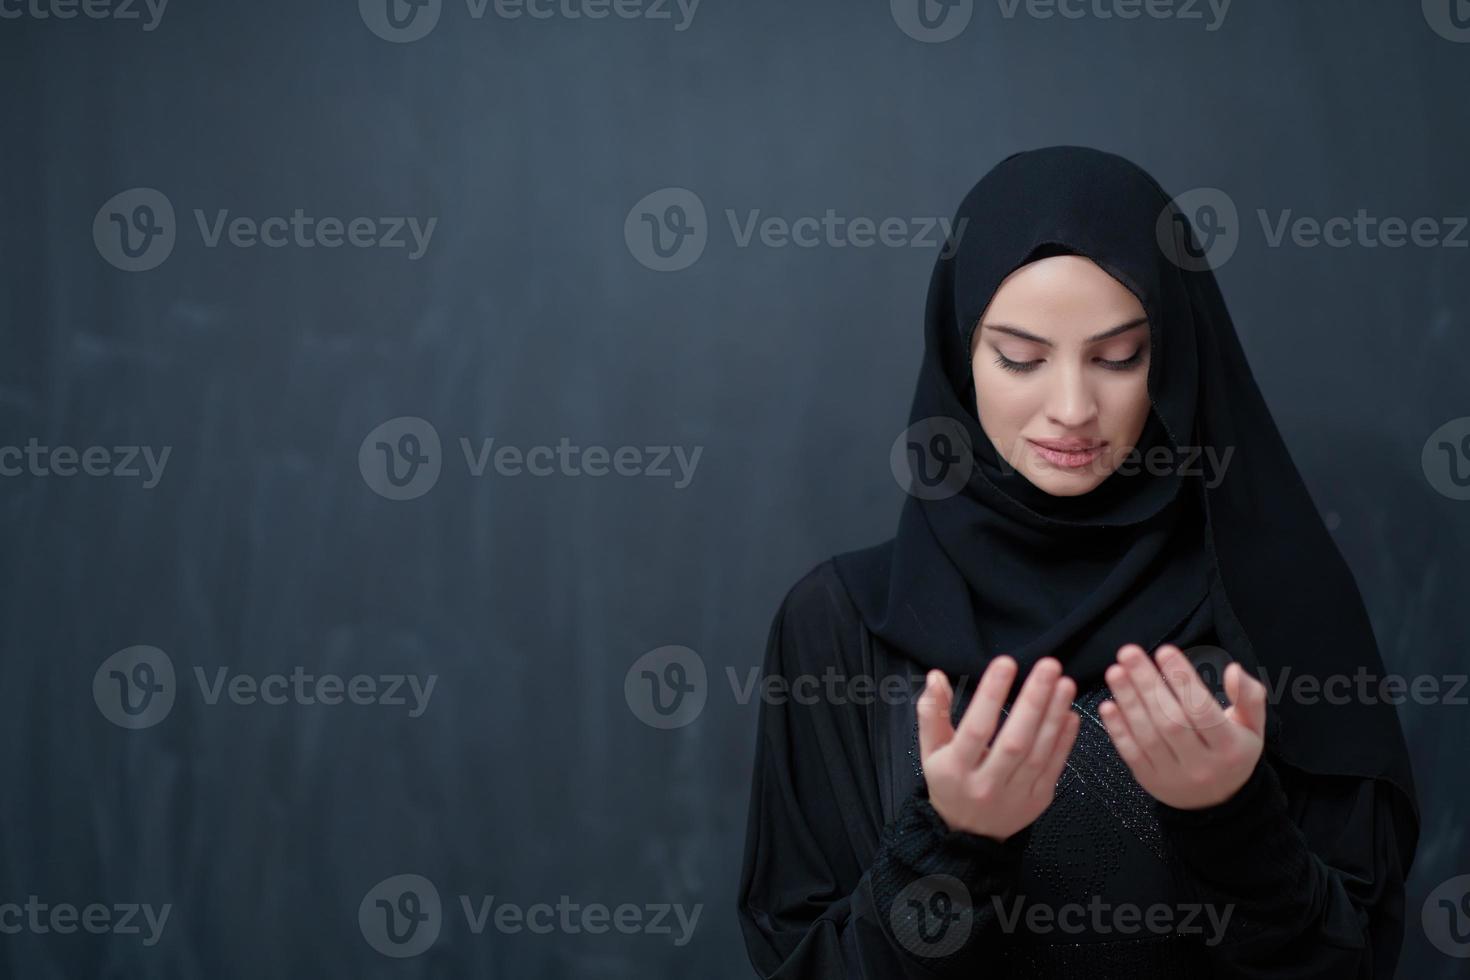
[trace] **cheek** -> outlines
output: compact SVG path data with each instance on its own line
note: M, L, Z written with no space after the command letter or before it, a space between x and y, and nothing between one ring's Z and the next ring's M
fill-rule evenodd
M1126 435L1135 438L1141 432L1151 406L1148 394L1146 372L1140 370L1135 377L1131 376L1108 390L1108 414L1111 428L1121 436Z
M1038 386L1025 384L1023 376L1014 375L995 365L981 365L975 370L976 406L983 427L992 437L999 433L1013 432L1021 428L1039 408Z

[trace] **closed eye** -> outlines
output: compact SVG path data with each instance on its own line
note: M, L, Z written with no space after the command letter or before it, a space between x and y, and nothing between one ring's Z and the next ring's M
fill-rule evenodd
M1041 364L1043 359L1035 359L1028 361L1018 361L1008 358L997 350L996 364L1005 370L1019 374L1034 371Z
M1123 371L1128 370L1138 365L1142 360L1143 347L1140 347L1134 354L1124 360L1113 360L1098 358L1096 362L1108 370Z
M1046 360L1040 358L1027 361L1012 360L997 350L995 363L1006 371L1019 374L1029 373L1037 369ZM1122 360L1099 358L1094 359L1099 366L1111 371L1127 371L1141 364L1143 351L1141 347L1131 356Z

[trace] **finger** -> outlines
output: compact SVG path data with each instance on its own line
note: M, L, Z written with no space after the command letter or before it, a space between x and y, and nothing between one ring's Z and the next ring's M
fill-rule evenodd
M932 753L950 742L955 734L951 719L953 691L945 674L939 670L931 670L926 675L925 686L917 703L917 710L921 761L928 758Z
M1205 745L1212 749L1219 748L1229 740L1228 731L1220 728L1226 721L1223 710L1208 687L1204 684L1194 666L1177 646L1165 643L1159 650L1156 660L1181 714L1181 722L1196 732ZM1166 703L1164 711L1172 710Z
M1099 707L1099 714L1112 741L1120 756L1140 782L1144 782L1143 776L1156 771L1153 762L1132 733L1122 710L1113 700L1104 700Z
M1080 728L1081 719L1077 712L1071 710L1069 706L1066 710L1049 757L1042 766L1032 786L1032 797L1040 797L1053 793L1069 758Z
M1147 659L1140 646L1130 645L1120 650L1118 662L1106 669L1104 677L1113 693L1115 702L1126 719L1129 732L1155 769L1179 763L1177 756L1157 728L1140 692L1136 686L1133 672L1127 668L1127 662L1133 662L1138 656Z
M1058 736L1070 712L1071 705L1076 693L1076 683L1071 677L1061 676L1054 685L1051 698L1037 731L1029 754L1024 764L1034 770L1041 770L1050 759Z
M1250 677L1238 662L1233 662L1227 666L1225 677L1226 694L1231 703L1235 719L1260 737L1264 737L1266 718L1266 686L1258 680Z
M994 750L986 761L994 778L1001 783L1008 781L1027 758L1061 673L1061 664L1056 658L1047 656L1040 659L1031 669L1016 699L1015 706L1008 716L995 740ZM1034 781L1034 776L1028 775L1027 782Z
M1153 658L1141 652L1122 658L1142 704L1159 735L1184 767L1202 766L1206 761L1207 748L1200 735L1184 723L1184 709L1170 689Z
M1017 665L1014 659L1005 654L993 659L984 672L976 691L956 730L953 744L958 757L969 766L977 766L986 753L991 738L996 730L999 712L1014 681Z

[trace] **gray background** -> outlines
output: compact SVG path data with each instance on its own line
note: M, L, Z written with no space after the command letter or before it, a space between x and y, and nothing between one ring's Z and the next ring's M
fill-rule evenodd
M982 2L954 40L925 44L903 32L887 3L703 1L692 20L478 18L451 0L426 38L401 45L374 36L353 4L172 2L155 30L120 20L0 19L0 445L172 447L162 480L25 474L0 479L0 901L173 903L162 941L146 949L137 936L0 935L0 973L31 978L153 976L743 977L750 974L734 913L756 712L724 679L758 666L772 612L792 581L825 557L890 535L902 497L886 461L907 414L933 247L739 247L725 216L946 217L981 173L1014 149L1084 143L1130 155L1170 188L1221 187L1240 209L1240 245L1219 276L1259 382L1364 592L1390 671L1463 671L1470 504L1437 493L1420 462L1430 432L1469 413L1466 249L1269 246L1256 215L1465 216L1470 46L1436 34L1416 2L1238 3L1223 20L1041 18ZM1428 941L1419 912L1431 888L1470 869L1462 772L1470 708L1405 705L1427 823L1408 898L1403 976L1450 977L1465 968ZM191 678L225 665L233 672L436 673L438 686L421 718L390 706L207 704ZM403 249L205 247L193 209L251 215L438 217L427 255L411 262ZM690 943L664 935L472 935L457 907L460 894L503 901L704 905ZM690 486L657 477L469 475L458 438L515 444L704 447ZM358 903L382 879L410 872L433 880L447 908L438 943L416 959L381 957L358 930ZM673 643L697 650L710 674L707 705L693 723L668 732L643 724L624 696L624 675L642 653ZM173 711L154 727L128 732L103 717L90 685L105 658L137 643L165 650L180 677ZM160 189L177 210L175 249L157 269L131 274L104 261L90 230L104 201L134 186ZM444 443L439 482L418 499L394 502L372 491L356 457L369 430L399 415L430 420ZM638 200L667 186L692 189L708 210L708 248L682 272L648 270L624 241L624 220Z

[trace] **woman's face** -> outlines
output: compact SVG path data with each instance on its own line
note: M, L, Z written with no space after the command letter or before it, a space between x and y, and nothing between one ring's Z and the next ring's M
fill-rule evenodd
M1086 494L1105 480L1137 445L1150 409L1147 383L1150 336L1145 311L1134 294L1089 259L1074 255L1054 255L1023 265L1004 280L981 317L972 342L972 367L979 421L1000 456L1038 488L1057 497Z

